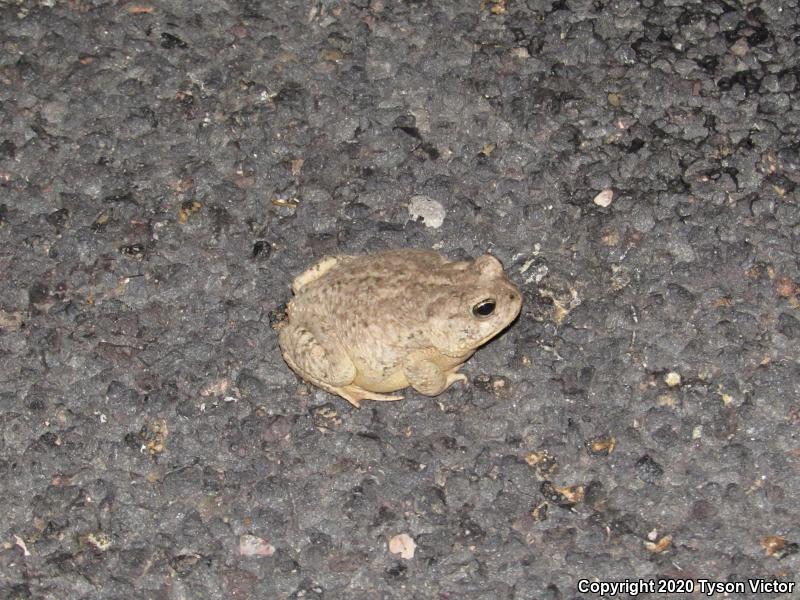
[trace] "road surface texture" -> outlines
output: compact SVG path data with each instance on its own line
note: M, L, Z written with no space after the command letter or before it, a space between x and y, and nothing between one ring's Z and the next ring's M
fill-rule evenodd
M0 5L0 486L0 596L17 599L553 599L598 598L602 584L631 580L656 598L724 597L751 598L734 588L762 579L787 592L800 566L800 204L800 13L796 2L729 0L274 0L4 0ZM299 381L281 359L276 340L292 278L323 255L398 247L434 248L454 259L493 252L525 294L518 322L466 363L469 380L430 400L409 390L401 403L368 403L361 409ZM605 597L633 598L631 586Z

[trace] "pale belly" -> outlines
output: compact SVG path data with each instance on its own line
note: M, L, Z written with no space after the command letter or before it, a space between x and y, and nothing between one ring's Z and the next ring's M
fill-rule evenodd
M353 383L363 389L378 393L386 393L404 389L410 385L400 364L386 376L382 373L373 371L356 362L357 374ZM441 369L446 372L456 372L474 352L458 357L450 357L436 352L432 352L424 358L435 363Z
M387 377L374 376L374 375L358 373L353 383L363 389L378 393L386 393L395 391L406 388L409 384L401 368Z

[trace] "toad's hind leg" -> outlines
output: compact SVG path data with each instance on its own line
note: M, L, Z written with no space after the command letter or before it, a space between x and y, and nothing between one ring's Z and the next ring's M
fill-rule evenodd
M329 336L325 336L322 332L309 329L305 327L290 324L281 329L279 335L279 344L284 358L289 366L304 379L314 384L329 390L350 384L355 377L356 371L355 367L343 348Z
M331 393L341 396L359 409L362 400L390 401L402 399L402 396L393 396L371 392L352 383L356 375L356 368L341 345L334 341L332 336L326 336L322 330L313 331L309 328L293 325L289 325L280 330L279 341L283 356L288 365L302 378Z

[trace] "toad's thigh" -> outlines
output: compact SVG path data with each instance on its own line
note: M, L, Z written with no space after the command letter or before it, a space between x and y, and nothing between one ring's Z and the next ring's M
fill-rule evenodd
M333 386L342 386L352 383L356 373L355 367L342 346L336 341L334 337L328 334L321 327L290 324L280 331L279 338L279 344L286 362L303 377L314 382L321 382Z

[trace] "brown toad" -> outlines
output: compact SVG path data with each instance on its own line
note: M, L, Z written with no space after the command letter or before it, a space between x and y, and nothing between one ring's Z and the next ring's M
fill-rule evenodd
M386 394L411 386L423 395L436 396L456 381L467 379L457 371L477 349L507 327L519 314L522 302L520 291L507 277L499 260L487 254L472 261L450 261L434 251L403 249L362 256L327 256L296 278L292 286L294 297L287 306L288 323L280 330L279 343L285 361L296 373L309 382L344 398L358 408L362 400L400 400L402 396Z

